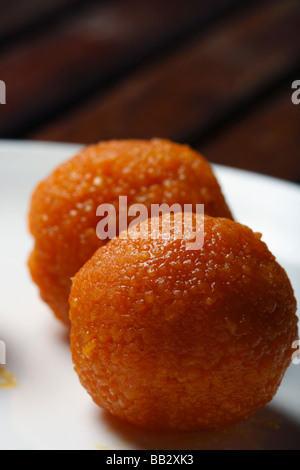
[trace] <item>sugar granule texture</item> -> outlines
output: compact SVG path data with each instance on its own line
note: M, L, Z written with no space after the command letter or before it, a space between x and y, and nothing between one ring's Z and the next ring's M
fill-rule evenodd
M70 300L71 310L71 346L73 361L81 383L97 404L119 418L140 427L151 430L191 431L205 429L224 429L251 416L273 398L291 361L293 340L297 339L296 303L290 282L284 270L276 261L259 235L247 227L228 219L204 217L205 236L202 250L186 250L186 240L175 236L176 224L170 238L165 240L148 236L150 220L140 224L140 238L114 239L95 253L74 278ZM191 230L200 216L193 215L191 219ZM166 216L161 217L162 226Z

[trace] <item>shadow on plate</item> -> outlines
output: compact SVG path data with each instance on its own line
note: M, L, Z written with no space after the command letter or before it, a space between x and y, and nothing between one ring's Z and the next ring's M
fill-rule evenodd
M111 432L115 433L122 443L122 448L142 450L300 450L300 425L294 421L291 417L278 410L273 405L269 405L263 409L258 411L252 418L245 421L228 430L220 432L177 433L171 434L167 433L157 433L141 430L121 421L107 413L101 414L101 420L104 420Z

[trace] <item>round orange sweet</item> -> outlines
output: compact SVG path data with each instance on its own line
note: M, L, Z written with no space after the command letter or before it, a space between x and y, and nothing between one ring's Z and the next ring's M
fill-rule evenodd
M288 277L259 236L247 227L228 219L204 217L205 235L203 249L187 250L187 241L191 238L192 228L201 216L192 215L184 232L185 238L176 235L179 214L171 217L172 225L169 239L158 239L149 228L154 223L154 219L142 223L138 237L116 238L97 251L74 278L70 297L71 345L73 361L81 383L97 404L114 415L132 424L151 430L177 430L223 429L243 420L270 401L275 394L292 357L292 343L297 337L296 303ZM164 215L161 220L162 227L167 219Z
M65 323L69 325L69 305L68 301L71 285L71 279L96 250L106 242L97 237L96 230L99 219L96 215L96 209L101 204L112 204L118 213L119 196L128 196L128 207L134 203L142 203L149 209L151 204L196 204L204 204L206 213L213 216L232 217L210 165L202 155L187 146L173 143L166 140L155 139L150 141L130 140L104 142L87 147L75 157L64 163L37 187L32 198L29 217L30 230L35 240L35 246L29 260L29 267L33 279L38 286L43 300L48 303L57 317Z

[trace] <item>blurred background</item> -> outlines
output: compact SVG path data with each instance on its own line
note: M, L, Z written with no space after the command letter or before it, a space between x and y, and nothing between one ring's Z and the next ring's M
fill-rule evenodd
M103 139L163 137L189 144L200 151L212 162L259 172L300 183L300 106L292 103L292 82L300 78L300 0L65 0L0 0L0 79L6 83L8 103L0 106L0 139L23 139L79 143L92 143Z

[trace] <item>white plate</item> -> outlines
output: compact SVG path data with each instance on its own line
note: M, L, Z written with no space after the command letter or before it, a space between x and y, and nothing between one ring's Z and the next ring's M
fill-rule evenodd
M224 433L191 433L174 436L143 432L112 418L96 406L80 384L72 366L68 341L64 328L53 316L46 305L40 301L36 286L31 282L26 265L32 242L27 230L27 214L30 195L37 182L44 178L55 166L75 153L80 146L74 145L1 141L0 146L0 264L0 339L6 343L7 367L15 376L18 384L15 388L0 390L0 449L33 449L37 450L54 449L151 449L300 449L300 365L292 364L286 374L277 395L265 409L258 412L253 418ZM290 183L239 170L214 166L224 192L237 220L262 233L269 247L290 276L298 301L300 297L300 219L299 215L300 199L300 188Z

